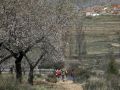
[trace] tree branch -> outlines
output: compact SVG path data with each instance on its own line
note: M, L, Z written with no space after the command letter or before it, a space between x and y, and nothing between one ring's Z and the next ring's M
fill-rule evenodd
M30 46L28 46L28 48L23 52L26 53L29 51L30 51L30 50L35 44L34 44ZM42 42L42 41L45 37L44 36L40 39L35 41L36 45L38 43Z
M40 61L47 52L44 52L36 62L34 65L32 64L30 60L24 52L23 54L27 61L29 65L33 68L35 68Z
M15 53L4 45L3 46L4 48L12 54L10 55L12 55L16 58L17 58L17 54Z
M0 48L3 44L3 43L2 41L0 44Z
M44 52L40 57L35 64L34 66L33 64L33 68L35 68L40 61L40 59L41 61L47 52Z
M1 60L0 59L0 64L1 64L8 59L14 56L12 55L8 55L8 56L4 58Z
M58 52L54 46L54 44L53 46L47 38L46 40L48 41L43 41L43 42L48 44L52 49L53 50L56 52Z
M30 60L27 56L26 53L23 53L23 54L27 61L30 66L32 66L32 64Z
M11 53L11 55L9 55L1 60L0 59L0 64L1 64L8 59L12 57L18 58L17 57L17 53L15 53L4 45L3 44L4 43L0 43L0 45L3 45L3 47ZM27 62L31 61L27 58L26 57L26 53L35 45L32 45L28 47L23 53L26 59L30 61ZM42 41L45 37L40 38L42 39L36 40L36 43L38 43ZM30 62L29 64L31 64Z

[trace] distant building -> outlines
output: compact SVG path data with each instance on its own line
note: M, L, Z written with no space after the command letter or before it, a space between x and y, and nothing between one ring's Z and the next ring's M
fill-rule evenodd
M112 5L107 6L109 5L105 6L97 5L90 7L85 8L83 11L84 12L86 16L93 16L106 15L120 15L120 4L110 4Z
M100 14L93 12L86 12L86 16L99 16Z
M119 15L120 15L120 4L113 4L112 7L112 14Z
M86 16L99 16L103 10L103 8L105 7L101 6L96 5L96 6L86 8L85 10L84 8L84 14L85 12Z
M90 8L92 7L89 7L85 9L84 12L86 16L92 16L92 15L94 12L95 11Z
M101 13L102 14L104 15L109 14L111 13L111 9L110 8L106 6L107 7L104 7Z

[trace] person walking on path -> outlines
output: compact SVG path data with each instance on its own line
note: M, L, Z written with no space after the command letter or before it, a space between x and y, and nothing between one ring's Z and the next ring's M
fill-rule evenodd
M73 82L75 82L75 75L74 68L73 70L72 68L71 75Z
M62 76L61 74L62 78L63 83L65 80L65 70L62 70Z
M66 69L62 69L62 77L63 83L66 79L67 80L68 73Z
M55 74L57 78L57 80L61 80L60 79L62 73L60 69L57 69L55 72Z

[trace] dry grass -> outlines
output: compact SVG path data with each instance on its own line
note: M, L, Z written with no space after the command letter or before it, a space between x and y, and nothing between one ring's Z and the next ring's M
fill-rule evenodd
M50 83L45 81L35 80L34 82L34 86L29 86L31 85L27 84L26 80L21 83L23 84L21 84L17 82L16 81L13 75L5 74L1 75L0 76L0 90L64 90L64 88L60 86L55 84L56 83Z

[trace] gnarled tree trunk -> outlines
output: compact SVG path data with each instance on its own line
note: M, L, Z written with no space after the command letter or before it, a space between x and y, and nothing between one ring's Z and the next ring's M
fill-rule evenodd
M30 68L28 80L28 83L32 85L33 85L33 81L34 77L33 73L34 69L31 65Z
M0 67L0 76L2 74L1 65Z
M23 58L23 54L21 53L19 53L19 55L16 59L15 63L16 71L16 76L17 82L18 80L21 84L22 80L22 73L21 62Z

